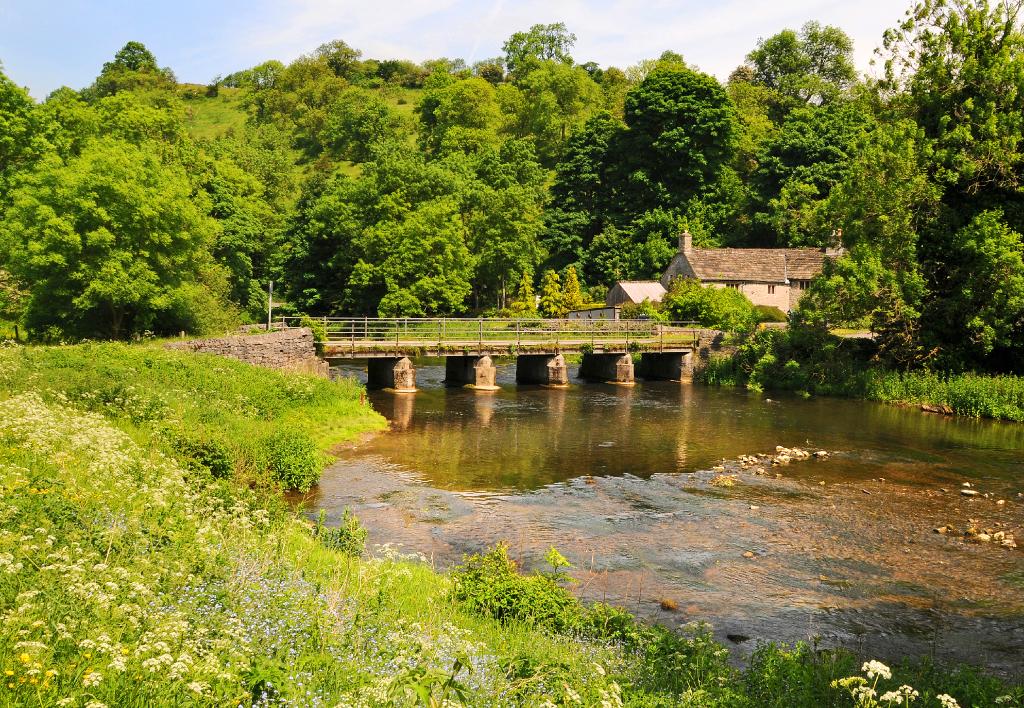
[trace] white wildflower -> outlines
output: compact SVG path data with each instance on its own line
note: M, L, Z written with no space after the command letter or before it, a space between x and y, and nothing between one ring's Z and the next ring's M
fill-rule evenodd
M959 703L951 696L947 694L941 694L936 697L939 702L943 708L960 708Z
M886 680L891 679L891 671L889 667L882 663L876 660L871 660L863 664L862 671L870 678L880 677L886 679Z
M83 686L87 687L92 687L100 684L102 680L102 673L91 671L87 671L82 679Z

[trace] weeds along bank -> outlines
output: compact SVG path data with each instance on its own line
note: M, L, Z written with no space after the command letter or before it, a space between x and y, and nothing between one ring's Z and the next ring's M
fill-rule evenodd
M947 373L927 371L894 371L868 363L870 344L831 336L792 331L766 330L757 332L747 338L732 356L711 358L699 375L700 381L710 385L743 386L755 390L790 390L806 394L843 396L896 404L926 405L951 414L1024 422L1024 377L1009 375L990 375L974 373Z
M359 403L358 387L251 368L243 364L141 347L86 345L74 348L0 348L0 705L144 706L177 705L660 705L729 706L854 705L853 692L894 700L904 682L919 692L914 705L943 705L948 693L965 705L991 705L999 698L1018 706L1022 694L969 670L947 672L919 666L886 673L842 655L763 647L745 673L729 668L726 650L696 625L678 633L640 624L628 613L605 606L584 607L565 589L564 559L552 552L550 573L521 575L500 546L445 576L385 548L363 557L364 533L351 516L337 529L309 524L286 509L278 492L281 486L305 486L319 474L324 449L345 438L382 425L381 419Z

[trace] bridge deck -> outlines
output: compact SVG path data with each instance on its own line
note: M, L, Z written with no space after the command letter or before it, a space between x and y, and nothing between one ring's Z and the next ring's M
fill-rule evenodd
M367 358L405 356L516 355L584 352L615 353L638 351L684 352L697 348L701 330L690 323L661 323L648 320L544 320L421 318L283 318L280 325L287 327L310 326L322 335L325 357L330 358Z

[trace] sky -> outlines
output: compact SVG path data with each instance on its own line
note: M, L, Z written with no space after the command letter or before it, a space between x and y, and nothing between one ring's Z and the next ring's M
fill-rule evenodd
M287 62L331 39L341 39L364 52L364 57L422 60L444 56L465 58L468 62L500 55L502 42L511 34L537 23L563 22L579 37L572 54L578 62L594 61L623 68L668 49L681 53L688 62L724 80L758 41L788 27L796 29L809 19L839 26L854 39L857 67L865 73L884 30L898 23L911 0L717 0L207 0L113 0L89 2L82 0L0 0L0 64L5 73L39 100L63 84L79 89L91 83L102 67L127 40L142 41L155 54L161 66L170 66L180 81L206 84L213 78L272 59Z

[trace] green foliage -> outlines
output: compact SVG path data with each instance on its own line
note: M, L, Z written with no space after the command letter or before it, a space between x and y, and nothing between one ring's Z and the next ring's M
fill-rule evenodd
M299 325L310 329L313 335L314 342L319 343L327 341L327 328L323 319L319 319L307 316L303 316L300 320Z
M671 285L668 293L664 296L661 305L671 321L696 322L702 326L730 332L743 332L752 329L757 319L754 307L748 298L738 291L728 287L702 286L699 281L677 278Z
M271 474L284 488L296 490L305 493L318 482L323 464L322 457L316 445L309 435L300 429L282 426L266 437L262 442L263 448L262 453Z
M756 323L782 323L787 321L788 317L785 312L778 308L773 306L759 305L754 305Z
M0 223L0 239L10 250L9 270L20 282L30 285L25 320L35 333L55 325L71 335L88 336L98 332L115 338L147 329L160 330L160 315L171 308L178 288L196 280L200 271L211 268L207 249L214 225L197 210L190 197L191 187L183 169L163 163L159 152L151 145L138 146L104 138L83 149L82 155L65 163L57 159L46 159L26 177Z
M325 526L325 512L321 509L312 533L325 548L338 551L349 557L359 557L363 554L368 531L361 524L359 520L349 509L345 507L340 524L336 527Z
M234 455L226 442L219 436L203 429L195 432L181 430L169 431L169 438L176 457L190 469L207 473L216 479L224 479L232 474L234 467Z
M521 317L526 318L538 316L533 288L532 279L529 274L524 272L521 277L517 285L515 293L509 307L509 314L513 317Z
M515 33L503 44L504 64L509 72L521 75L531 70L538 62L553 61L571 65L573 61L569 53L576 41L576 35L568 31L564 23L535 24L528 31Z
M747 59L753 69L753 80L795 103L821 103L836 99L855 79L856 73L853 61L853 42L846 33L834 26L823 26L816 22L808 22L798 32L788 29L766 39L759 40L757 48L747 55Z
M546 270L543 275L540 286L540 293L539 312L542 317L549 318L560 318L565 315L566 309L559 276L554 270Z

